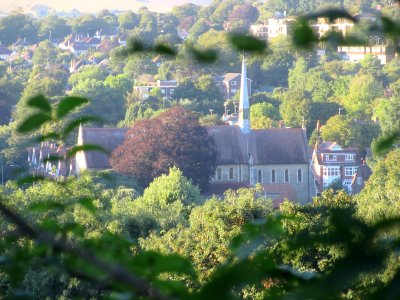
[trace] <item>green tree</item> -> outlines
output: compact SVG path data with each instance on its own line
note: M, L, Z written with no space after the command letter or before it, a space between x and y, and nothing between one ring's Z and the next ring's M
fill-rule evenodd
M270 103L257 103L250 106L250 113L251 127L254 129L263 129L268 128L275 127L280 119L279 110Z
M368 75L358 75L351 80L349 86L349 91L347 96L343 98L342 104L347 110L350 114L358 118L366 120L372 115L371 107L371 103L376 99L383 95L383 88L382 83L372 76Z
M337 115L332 117L328 120L326 124L321 127L321 135L324 141L333 141L344 147L356 147L360 149L363 149L370 146L373 139L377 138L379 134L379 129L378 125L367 122L361 122L352 120L352 119L342 115Z
M282 101L279 110L283 120L286 126L291 127L301 127L305 121L309 119L310 109L310 101L304 98L304 94L299 91L291 91L289 90L283 94Z
M199 273L199 278L200 282L204 282L210 278L218 266L226 262L231 253L229 247L229 243L230 239L237 235L244 224L266 216L272 211L272 202L263 198L258 198L258 189L243 189L238 191L228 191L225 195L224 200L213 198L205 202L204 205L195 207L192 211L189 217L189 226L174 228L162 234L153 234L148 238L140 241L141 246L147 250L155 250L167 254L176 253L191 260Z
M55 38L59 39L63 38L72 32L71 28L67 23L65 19L61 18L56 15L49 15L40 21L38 35L40 39Z
M9 45L17 41L18 38L24 38L30 42L36 42L37 40L38 30L35 22L33 18L29 16L18 11L16 11L5 17L0 19L0 39L4 45Z
M361 193L357 197L357 211L359 216L365 220L372 223L379 221L383 219L387 219L399 216L400 195L399 191L400 173L398 161L400 157L400 149L395 149L382 159L377 162L373 167L373 171L371 176L367 182L365 187Z

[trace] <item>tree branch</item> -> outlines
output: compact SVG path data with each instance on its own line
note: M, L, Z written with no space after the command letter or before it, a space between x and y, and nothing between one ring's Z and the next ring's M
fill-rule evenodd
M71 254L77 256L93 265L108 274L110 278L131 288L133 292L140 296L150 297L151 299L162 300L166 300L168 298L152 287L150 283L145 280L134 275L128 270L122 266L104 261L91 252L80 249L70 242L68 242L57 240L51 235L36 229L31 226L19 215L11 210L2 203L0 201L0 211L8 221L16 225L21 234L29 237L40 243L46 244L65 253Z

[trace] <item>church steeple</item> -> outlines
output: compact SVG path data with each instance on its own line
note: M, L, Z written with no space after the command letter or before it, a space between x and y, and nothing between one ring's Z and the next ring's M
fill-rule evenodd
M241 76L240 97L239 109L238 120L238 126L240 127L243 134L247 134L250 133L251 129L250 124L250 116L248 90L247 79L247 75L245 62L245 58L243 55L242 68Z

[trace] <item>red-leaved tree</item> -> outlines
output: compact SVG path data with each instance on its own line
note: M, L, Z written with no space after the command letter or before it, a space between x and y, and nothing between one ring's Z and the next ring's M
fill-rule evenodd
M154 178L166 173L168 173L170 167L176 166L182 171L185 176L189 178L202 189L206 188L211 177L214 173L217 154L215 143L212 137L208 135L206 128L200 126L197 117L191 112L181 107L177 106L162 113L158 116L149 120L142 120L135 122L132 128L127 131L124 143L115 150L111 158L111 165L115 171L131 176L138 180L143 186L147 186Z

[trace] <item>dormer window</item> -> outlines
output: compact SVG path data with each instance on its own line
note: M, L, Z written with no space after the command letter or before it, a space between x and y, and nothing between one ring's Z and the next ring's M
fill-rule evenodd
M330 154L326 154L325 156L325 160L328 161L337 161L337 156L335 155Z

